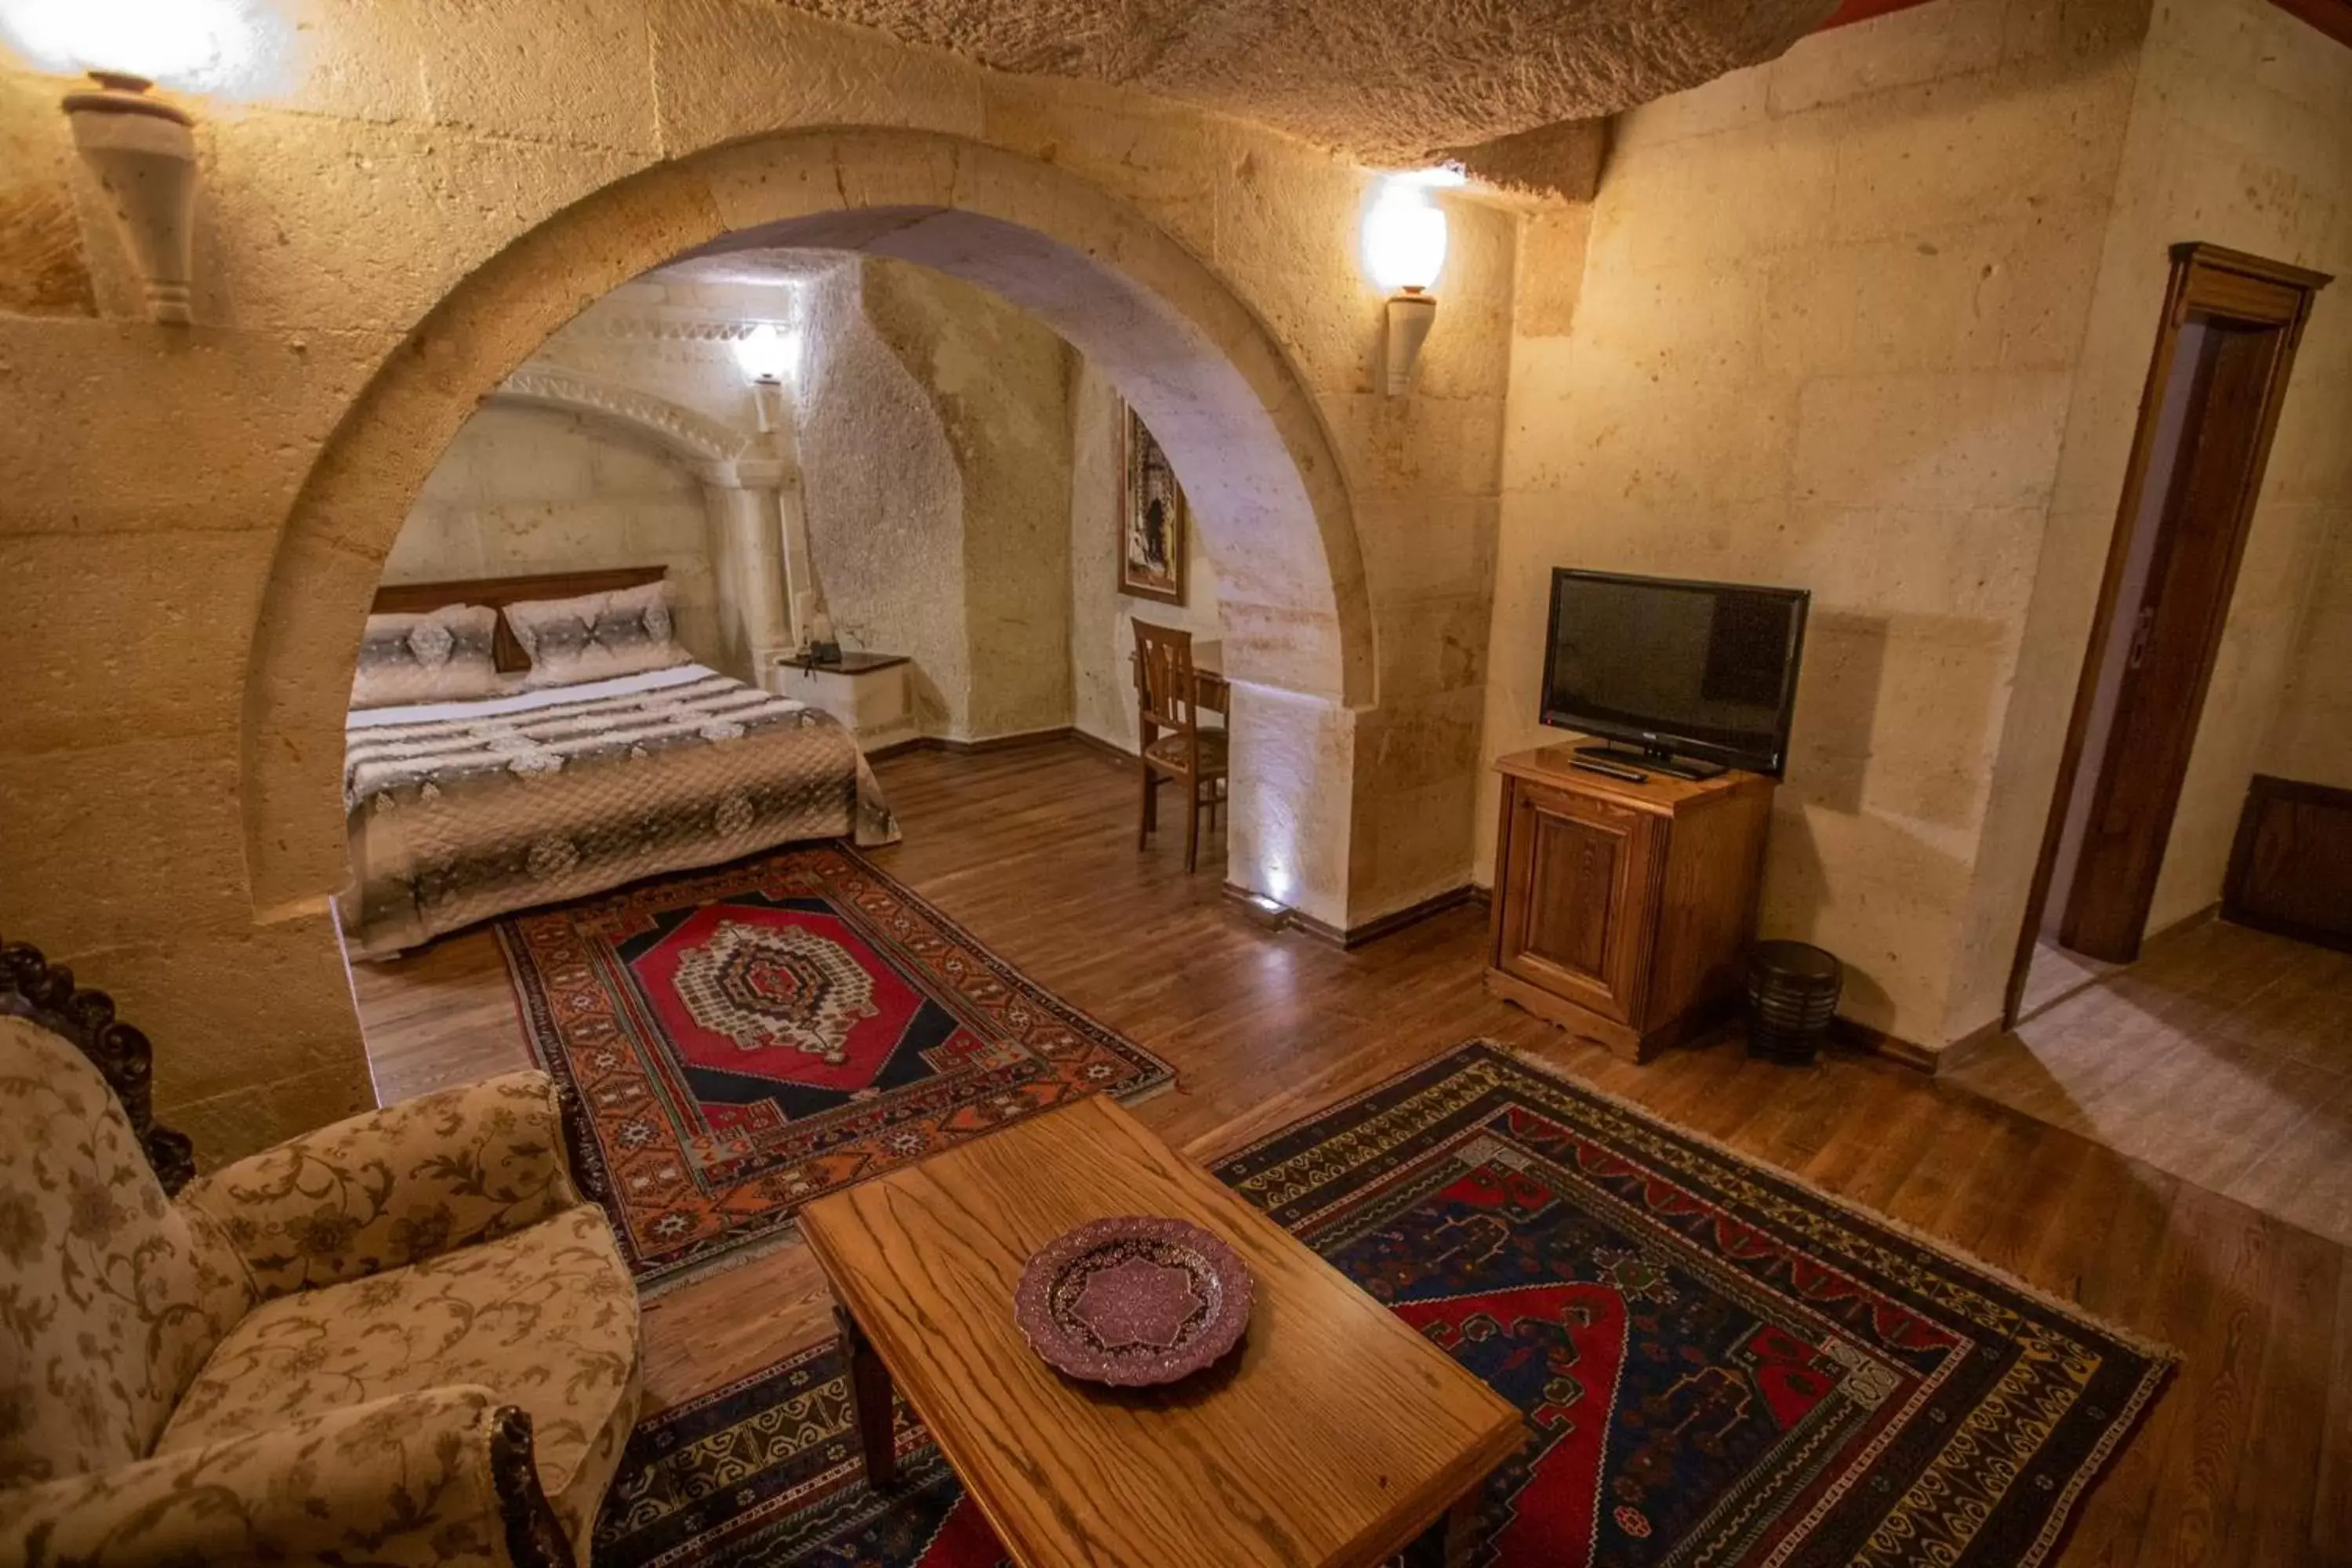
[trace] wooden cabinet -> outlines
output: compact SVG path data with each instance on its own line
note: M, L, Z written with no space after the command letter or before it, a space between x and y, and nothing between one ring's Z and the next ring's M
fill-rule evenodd
M1738 771L1701 783L1654 774L1641 784L1574 770L1572 748L1561 744L1501 758L1502 789L1488 990L1639 1061L1718 1019L1737 997L1742 956L1752 936L1772 781Z

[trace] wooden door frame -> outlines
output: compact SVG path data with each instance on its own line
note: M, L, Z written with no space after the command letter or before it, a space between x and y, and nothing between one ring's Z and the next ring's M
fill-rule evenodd
M2067 733L2005 993L2001 1026L2014 1026L2053 883L2058 850L2076 784L2127 562L2132 554L2164 397L2172 374L2179 334L2192 316L2283 332L2283 340L2264 391L2248 480L2235 520L2221 600L2230 603L2267 464L2284 395L2315 295L2332 279L2328 275L2201 242L2172 246L2171 268L2100 591L2087 639ZM2214 625L2195 682L2191 710L2200 717L2226 615Z

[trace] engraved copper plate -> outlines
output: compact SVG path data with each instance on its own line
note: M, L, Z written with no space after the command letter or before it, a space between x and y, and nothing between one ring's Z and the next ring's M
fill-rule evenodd
M1091 1221L1063 1234L1033 1256L1015 1291L1015 1321L1034 1349L1051 1365L1074 1377L1122 1387L1171 1383L1207 1367L1234 1348L1246 1326L1253 1297L1252 1277L1237 1255L1215 1236L1190 1222L1172 1218L1127 1216Z

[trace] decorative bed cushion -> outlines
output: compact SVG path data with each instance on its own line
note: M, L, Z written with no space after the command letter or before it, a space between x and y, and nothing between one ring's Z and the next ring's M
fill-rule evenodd
M535 688L602 679L684 664L689 657L673 642L673 626L666 583L656 582L632 588L565 599L518 602L505 608L509 625L532 662L522 685Z
M475 700L500 695L508 685L496 668L493 647L498 612L484 605L451 605L426 613L377 614L367 617L350 706L358 709L434 701Z

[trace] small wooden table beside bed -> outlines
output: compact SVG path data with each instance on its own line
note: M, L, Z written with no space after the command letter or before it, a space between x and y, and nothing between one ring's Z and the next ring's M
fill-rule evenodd
M352 954L380 958L502 912L591 895L647 876L721 863L793 841L840 837L866 847L896 841L898 830L852 735L823 710L772 694L694 662L674 641L662 568L648 567L382 587L362 647L347 728L343 782L352 879L340 904Z

